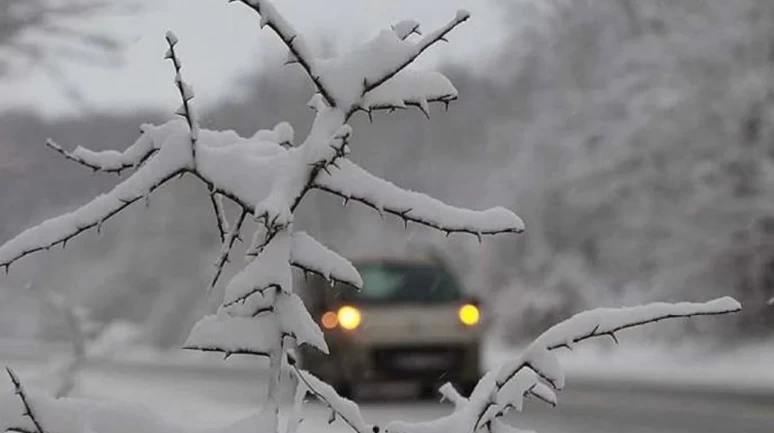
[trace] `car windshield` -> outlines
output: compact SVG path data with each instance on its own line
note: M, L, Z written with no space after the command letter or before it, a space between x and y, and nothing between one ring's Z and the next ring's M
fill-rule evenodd
M377 262L356 265L363 280L363 289L359 292L352 290L342 290L341 295L342 300L370 303L428 303L451 302L460 300L460 289L454 277L444 268L437 265L429 264Z

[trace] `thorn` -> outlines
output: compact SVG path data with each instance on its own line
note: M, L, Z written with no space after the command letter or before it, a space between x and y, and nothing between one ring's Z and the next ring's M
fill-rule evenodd
M407 218L404 217L403 220L404 225L404 229L407 229L408 227L408 222L409 222Z
M67 244L67 239L64 239L62 242L62 248L65 249Z
M8 264L4 264L3 266L5 269L5 274L8 275L10 268L10 263L6 263Z
M351 197L344 197L344 199L342 201L342 206L346 207L348 205L350 198Z
M183 177L185 173L183 172L182 172L178 175L178 179L182 179L182 177Z
M447 238L451 235L452 231L450 230L445 230L445 235Z
M368 112L367 113L369 120L370 123L373 124L373 119L372 110L370 109L366 111Z
M481 234L482 233L479 232L475 233L475 234L480 244L481 242L482 244L483 239Z
M449 108L450 102L446 100L444 100L443 103L444 103L445 111L448 112Z
M333 423L336 419L336 413L335 411L331 409L331 413L329 417L328 422L329 425Z
M611 332L607 334L611 335L610 336L615 342L618 346L620 344L619 341L615 335L614 332Z
M437 40L448 43L449 42L445 37L441 37Z

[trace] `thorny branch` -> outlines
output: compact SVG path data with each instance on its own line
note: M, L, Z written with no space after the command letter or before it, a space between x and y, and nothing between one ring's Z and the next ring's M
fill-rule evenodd
M336 107L337 103L333 95L326 87L322 81L321 76L317 69L313 56L302 45L298 43L299 33L278 12L273 4L260 0L229 0L230 2L239 1L255 11L261 18L261 27L267 26L272 29L287 47L290 51L294 62L301 65L329 106Z
M291 261L290 264L291 266L295 267L303 272L307 279L309 274L316 275L325 279L333 284L344 284L352 287L357 290L361 289L348 281L338 279L330 275L326 275L320 271L307 267L302 264L297 262Z
M609 336L617 340L614 333L630 328L658 322L663 320L675 318L687 318L699 316L710 316L721 315L738 312L740 308L735 308L726 310L711 312L701 312L686 314L665 314L655 318L627 323L609 330L600 331L600 325L598 325L590 332L586 334L574 337L571 341L572 344L578 343L588 339L599 337ZM552 379L533 363L526 359L514 369L504 380L496 382L494 393L498 392L510 381L526 368L533 371L541 379L550 385L554 389L559 390L560 388ZM532 387L529 391L531 394L552 405L556 404L548 399ZM547 346L545 350L552 351L561 348L569 348L570 346L566 343ZM479 413L477 426L485 414L486 408ZM504 415L504 410L497 414L498 417Z
M114 167L106 168L67 151L57 143L50 139L45 142L47 146L62 155L67 159L75 162L91 169L95 172L115 173L119 175L125 170L129 169L133 169L138 167L157 152L157 149L151 148L136 161L125 163L118 167Z
M378 426L374 425L370 431L360 429L355 422L351 420L341 411L335 408L335 404L328 399L319 391L315 389L306 376L311 374L299 369L296 362L292 357L288 357L288 363L294 371L296 376L313 395L324 404L333 412L356 432L359 433L377 433L381 430Z
M216 191L211 191L209 195L210 200L216 219L217 227L221 244L224 244L226 240L226 236L228 231L228 227L225 213L223 207L222 200L222 196L215 192Z
M367 198L353 195L349 195L323 185L317 184L313 184L313 188L324 191L342 198L346 204L350 200L361 203L377 211L382 217L384 212L394 215L402 219L405 227L409 222L412 222L436 229L443 232L448 236L452 233L468 233L476 236L480 238L483 235L491 235L505 233L520 233L524 231L517 228L513 228L505 230L480 231L476 232L465 229L455 229L442 226L432 221L410 215L412 209L401 209L379 206Z
M28 417L32 422L35 428L34 433L48 433L48 431L44 429L39 418L33 409L29 401L29 399L23 387L19 378L13 370L6 366L6 371L10 378L15 390L15 394L18 395L24 407L24 411L23 416ZM8 431L15 431L25 433L29 430L22 428L14 427L7 430Z
M405 68L416 60L423 52L434 44L440 41L446 41L445 36L460 24L466 21L470 18L470 14L465 11L459 11L454 19L443 27L425 36L415 45L414 52L404 58L401 63L395 66L396 67L370 82L364 80L362 94L363 96L370 91L376 88Z
M195 113L189 101L194 98L194 92L190 85L183 81L181 69L182 65L177 55L175 47L178 42L177 37L171 32L167 32L165 38L169 46L165 58L172 61L175 71L175 84L182 100L181 108L175 113L184 117L189 127L190 132L192 156L195 168L196 164L196 150L199 132L199 128Z
M137 201L145 197L173 178L185 172L185 170L178 170L165 177L151 187L149 191L129 198L122 199L120 205L113 209L100 219L86 223L70 233L48 244L21 251L13 257L0 264L0 268L4 268L7 274L11 264L21 258L33 253L43 250L47 250L61 244L64 249L69 240L90 229L96 227L99 232L102 224L127 207Z
M250 210L243 208L232 229L227 235L222 247L221 253L215 264L216 272L210 284L210 290L215 287L226 265L229 261L230 252L237 240L240 239L240 232L243 224ZM219 216L219 222L223 223Z

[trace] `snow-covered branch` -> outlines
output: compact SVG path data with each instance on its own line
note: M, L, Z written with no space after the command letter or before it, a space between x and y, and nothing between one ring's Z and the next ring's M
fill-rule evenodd
M332 412L331 421L337 417L341 419L357 433L373 433L379 431L373 426L366 425L358 406L352 401L340 396L331 386L310 373L297 367L294 361L290 363L299 381L299 386L305 388L307 392L311 394L321 402L327 406Z
M40 417L39 417L31 404L30 400L19 378L13 370L6 366L6 371L14 387L15 394L19 397L24 409L23 417L28 418L32 423L35 429L31 429L19 426L10 428L5 431L13 431L23 433L49 433L49 431L43 428Z
M455 404L455 411L446 417L423 423L393 422L387 425L387 431L394 433L442 433L450 431L468 432L489 431L512 431L513 427L505 424L502 418L510 409L522 410L525 396L533 396L551 405L556 405L557 399L554 389L561 389L564 383L564 375L558 360L552 352L560 347L567 347L590 338L613 335L618 331L671 318L727 314L740 311L741 307L734 299L726 297L703 303L682 303L672 304L660 303L624 308L601 308L580 313L550 328L534 341L519 358L507 362L486 374L479 382L469 398L462 397L449 383L440 388L441 395Z
M171 60L175 70L175 84L181 98L182 102L181 106L175 113L183 117L186 121L188 125L190 133L192 158L195 166L196 158L196 145L199 135L199 126L197 116L190 102L195 96L193 88L182 79L182 64L176 52L175 47L179 41L177 37L170 31L164 35L169 47L165 55L165 59Z
M290 264L306 272L316 274L330 282L347 284L361 289L363 282L357 270L351 262L323 245L305 232L295 232L292 237Z
M330 107L337 107L337 102L334 96L326 86L322 79L321 74L317 67L315 58L308 46L304 43L303 38L294 28L279 12L271 1L267 0L230 0L231 2L235 1L239 1L254 10L260 17L260 28L267 26L272 29L287 47L290 51L289 59L288 63L297 63L301 65L313 82L317 89Z
M550 328L529 345L521 357L505 363L497 370L489 389L481 389L482 394L495 395L491 412L479 412L482 424L491 421L493 417L502 415L511 407L520 407L524 394L530 392L539 398L551 404L555 404L556 398L551 389L542 384L540 379L554 389L561 390L564 384L564 374L557 358L551 352L559 348L570 348L575 344L591 338L609 336L615 339L615 333L622 330L668 319L728 314L742 310L740 304L732 298L726 297L703 303L656 303L640 306L621 308L603 308L582 312Z
M152 135L145 132L153 128L150 124L141 126L141 134L140 138L123 152L112 150L97 152L78 146L74 151L70 152L65 149L57 143L50 139L46 140L46 145L70 160L78 163L95 171L110 172L121 174L124 170L136 168L140 166L158 150L154 145Z
M443 74L431 71L416 71L407 69L402 71L370 92L364 95L359 105L359 109L366 112L370 117L373 110L389 110L404 109L410 106L418 107L425 116L429 118L429 103L436 102L442 103L448 108L449 103L458 97L457 89L453 85Z
M308 344L327 354L328 348L322 332L306 310L301 299L297 295L277 292L273 305L269 304L272 314L264 314L251 317L236 314L226 307L221 308L217 314L207 316L199 321L191 331L184 345L184 349L217 352L221 352L229 356L235 354L246 354L268 356L276 349L276 336L280 335L293 338L300 344Z
M375 89L393 77L417 59L423 52L434 44L440 41L445 41L445 36L456 27L470 18L470 12L463 10L459 10L454 18L444 26L422 37L417 43L413 44L405 40L405 32L401 32L401 26L394 27L393 31L398 40L403 42L398 50L393 51L396 47L391 50L390 55L383 57L385 64L373 66L369 74L363 76L363 83L362 96Z
M59 244L66 245L67 241L87 230L95 227L99 231L103 223L131 204L143 198L174 177L188 169L189 157L181 156L180 152L175 152L174 142L151 159L131 176L115 187L110 193L98 196L90 202L74 211L45 221L39 225L26 230L0 247L0 267L10 268L11 263L27 255L53 247Z
M348 160L344 160L339 163L339 168L319 175L313 186L341 197L346 201L352 200L360 202L374 209L381 214L386 212L400 217L406 224L410 221L438 229L447 233L458 232L470 233L477 236L501 233L521 233L525 228L522 220L511 211L498 207L482 211L476 211L454 207L421 193L405 190L385 180L375 176Z

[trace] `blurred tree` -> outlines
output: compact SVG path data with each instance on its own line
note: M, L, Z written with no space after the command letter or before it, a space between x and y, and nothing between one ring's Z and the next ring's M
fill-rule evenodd
M137 12L137 4L126 1L118 3L105 0L2 0L0 4L0 77L25 71L32 67L41 68L63 85L72 97L78 98L76 90L67 81L60 68L61 60L67 60L93 64L113 64L117 59L116 54L121 46L119 39L107 34L90 30L83 24L97 17L104 17L109 14Z

